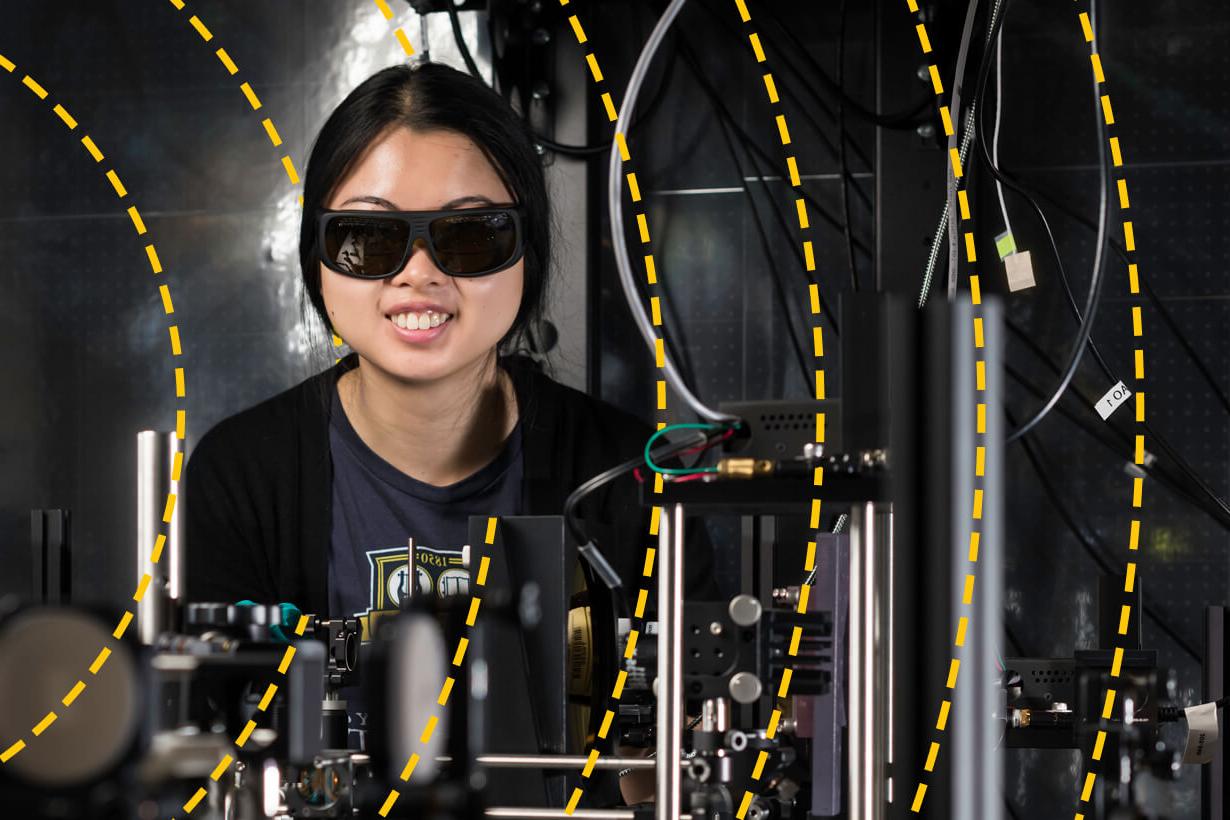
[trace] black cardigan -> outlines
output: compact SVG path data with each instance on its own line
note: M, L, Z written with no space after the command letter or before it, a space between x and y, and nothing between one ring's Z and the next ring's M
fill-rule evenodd
M331 532L332 469L328 431L331 394L340 375L358 364L353 353L331 368L216 425L196 445L185 472L186 601L236 601L247 598L260 603L293 602L305 612L342 616L328 611L327 557ZM522 426L524 466L523 509L528 515L559 515L569 493L583 481L641 453L653 428L628 413L546 377L529 359L515 356L501 360L514 382ZM632 591L640 586L640 564L646 546L656 546L648 528L650 510L640 507L635 479L626 475L595 492L579 506L580 517ZM712 552L702 527L692 524L686 552L688 594L712 597Z

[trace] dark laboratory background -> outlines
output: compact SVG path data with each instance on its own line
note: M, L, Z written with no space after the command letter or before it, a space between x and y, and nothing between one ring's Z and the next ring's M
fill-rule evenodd
M202 0L183 13L164 0L47 3L7 0L0 11L0 51L17 69L0 73L0 278L0 321L6 350L0 412L0 523L4 560L0 592L30 593L30 510L70 508L74 539L73 596L81 601L120 601L133 592L135 433L175 427L174 364L186 370L187 451L212 424L331 365L334 351L301 313L297 259L298 193L279 160L289 154L301 173L310 141L327 111L365 76L406 56L391 30L401 25L418 51L460 66L447 21L424 24L403 2L390 23L370 0ZM1230 470L1229 402L1230 252L1230 8L1217 0L1097 3L1097 31L1126 161L1143 279L1152 294L1144 309L1149 425L1168 444L1167 477L1147 482L1140 575L1148 608L1143 638L1178 675L1180 703L1199 701L1202 607L1227 601ZM667 337L698 393L709 401L809 397L812 377L795 349L810 339L793 204L762 82L731 2L690 3L646 82L632 139L665 293ZM753 4L786 110L812 211L820 288L832 310L853 281L916 298L943 203L945 160L911 17L902 2L774 2ZM1004 656L1065 657L1096 642L1098 562L1122 573L1128 508L1123 447L1089 407L1116 379L1130 380L1133 348L1125 267L1112 250L1094 340L1113 379L1087 355L1068 397L1026 442L1008 447ZM1086 44L1069 0L1008 4L1002 44L998 149L1001 165L1035 193L1047 216L1076 298L1083 303L1094 258L1100 160ZM589 164L547 153L562 237L554 320L560 329L556 376L651 419L653 361L634 331L615 276L604 202L605 156ZM976 170L974 197L985 291L1005 298L1008 408L1019 421L1052 389L1076 329L1045 232L1025 200L1008 191L1005 204L1019 247L1032 251L1039 286L1009 294L991 241L1005 226L993 185ZM1005 799L1020 818L1070 814L1081 765L1072 751L1006 751ZM556 137L574 142L607 140L608 126L566 24L559 21L547 78ZM597 2L584 5L591 44L613 86L620 89L661 4ZM1156 784L1144 803L1183 819L1198 817L1199 777L1190 766L1176 784ZM155 242L174 298L184 354L172 363L165 313L143 247ZM927 7L950 42L935 44L950 73L965 4L945 2ZM137 238L125 208L137 204L150 234ZM102 173L113 166L129 193L122 204ZM51 110L58 101L81 123L71 133ZM107 157L97 165L79 142L87 132ZM190 11L204 20L214 38L207 44L187 20ZM836 355L828 357L830 394L841 395ZM223 46L241 70L231 77L213 52ZM880 128L863 115L869 109L901 115ZM42 102L20 80L27 72L51 94ZM248 81L263 103L255 113L238 88ZM284 143L275 149L260 122L269 117ZM941 260L932 298L945 295ZM835 83L857 104L836 102Z

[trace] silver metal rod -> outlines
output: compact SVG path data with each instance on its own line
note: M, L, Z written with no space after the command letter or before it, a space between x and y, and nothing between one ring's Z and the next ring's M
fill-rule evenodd
M725 698L706 699L702 704L701 730L705 732L726 732L730 727L730 701Z
M954 523L949 551L949 570L953 589L961 589L967 574L975 574L978 582L971 607L955 607L947 614L951 625L968 613L968 633L964 646L957 652L961 663L950 720L952 820L997 820L1004 816L1000 784L1003 779L1003 755L995 751L1001 735L994 722L986 718L999 708L995 649L1002 627L1002 568L1004 515L1003 466L1004 418L1000 408L1002 377L1002 340L1001 305L990 299L982 307L985 335L984 348L976 351L970 338L974 308L965 301L952 314L951 427L953 504L951 513ZM970 505L975 487L984 494L981 520L970 518ZM979 402L987 404L985 434L976 434L975 410ZM977 563L969 560L970 527L981 532ZM975 385L975 358L985 362L985 390L978 391ZM977 476L974 467L978 446L985 446L982 474Z
M508 818L516 818L522 820L536 820L540 818L589 818L607 820L635 820L635 811L628 809L593 809L579 808L568 814L562 809L507 807L491 807L484 810L485 817ZM680 814L676 820L691 820L691 814Z
M173 432L142 431L137 434L137 529L135 585L148 572L150 581L137 607L138 638L144 644L152 644L159 633L172 627L173 602L181 596L183 567L180 531L180 504L175 504L169 525L163 522L170 495L175 495L178 501L178 481L172 477L175 457L179 450L179 442ZM156 547L162 552L155 564L151 560ZM166 537L164 543L158 548L159 535Z
M587 756L570 755L494 754L476 755L475 761L478 765L494 768L545 769L572 769L583 768L588 762ZM635 758L600 756L594 764L595 769L656 769L656 760L652 758ZM681 766L687 765L688 760L680 758ZM443 756L442 762L451 759Z
M626 809L589 809L581 808L575 809L571 815L567 814L564 809L505 807L491 807L484 810L485 817L508 818L521 818L525 820L533 820L537 818L603 818L607 820L634 820L636 812Z
M677 503L667 508L661 519L658 555L658 597L659 639L657 679L657 773L655 815L656 820L677 820L681 815L682 800L680 768L669 763L682 757L683 704L682 700L684 536L684 507Z
M880 656L883 660L877 691L881 694L884 718L882 739L885 751L883 756L885 765L885 799L888 804L895 802L894 782L888 772L892 770L894 761L893 730L895 723L893 694L894 674L894 613L895 589L893 584L894 574L894 524L891 504L878 504L876 508L876 540L881 569L877 586L878 599L882 602L878 607L880 621Z
M850 571L850 658L849 667L850 685L849 778L850 816L868 820L880 820L886 816L888 796L887 770L888 698L888 634L891 626L887 618L889 537L884 507L872 503L854 506L851 513Z
M871 790L868 777L871 768L867 756L869 752L868 723L869 690L866 678L867 674L868 639L866 621L866 611L869 605L865 584L867 557L861 547L865 514L861 506L851 509L850 530L850 591L848 624L849 632L849 702L850 708L848 742L849 753L848 782L850 817L860 818L864 816L871 801Z

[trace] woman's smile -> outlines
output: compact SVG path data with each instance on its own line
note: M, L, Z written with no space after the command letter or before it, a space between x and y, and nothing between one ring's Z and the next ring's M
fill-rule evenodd
M405 342L416 344L422 344L433 341L441 337L452 324L453 318L450 314L426 313L403 313L392 316L387 320L397 338Z

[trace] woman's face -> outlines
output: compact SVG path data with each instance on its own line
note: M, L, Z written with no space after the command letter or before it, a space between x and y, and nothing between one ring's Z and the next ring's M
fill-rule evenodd
M489 276L456 279L439 271L421 241L402 270L384 280L363 280L339 274L321 265L321 286L324 303L335 330L360 356L385 372L406 381L434 381L462 371L486 358L512 325L522 300L524 261ZM398 126L376 139L325 205L330 210L435 210L512 204L513 198L482 151L468 137L449 131L421 132ZM415 328L428 324L428 330L402 329L402 323Z

